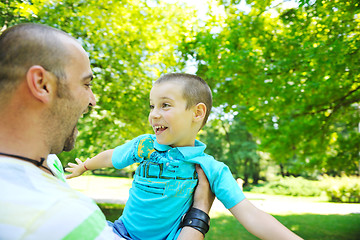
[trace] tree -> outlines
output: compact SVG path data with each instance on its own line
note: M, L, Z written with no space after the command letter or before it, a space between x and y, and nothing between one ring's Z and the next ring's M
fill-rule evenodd
M246 124L242 121L241 116L235 112L231 114L229 118L222 116L221 110L218 115L212 114L212 119L205 126L200 135L200 139L207 144L207 148L206 152L219 161L221 161L228 165L235 178L240 178L244 181L244 185L247 185L250 181L256 185L260 179L260 158L257 152L257 146L251 134L247 131Z
M148 110L148 97L152 82L162 74L167 72L180 71L186 64L180 60L180 55L177 50L177 46L193 24L194 18L193 10L181 6L165 3L161 1L133 0L110 1L106 0L72 0L52 1L42 0L32 1L18 0L12 3L10 7L0 11L9 13L4 16L17 16L17 10L23 6L37 10L24 17L24 21L46 24L64 30L80 41L84 48L89 53L93 71L95 76L93 89L97 100L97 106L79 122L79 134L75 149L69 153L61 153L60 158L64 162L73 161L75 157L87 158L103 150L115 147L140 134L152 132L147 120ZM7 20L8 17L4 21L10 26L21 21L18 19Z
M30 19L35 16L39 9L38 8L38 4L39 4L44 1L42 0L34 0L30 2L29 0L2 0L0 3L0 31L5 30L7 27L17 23L29 21L27 20Z
M250 13L246 13L239 8L238 1L222 1L225 7L226 16L221 21L210 18L205 28L190 41L185 42L182 49L184 57L192 56L198 63L198 74L208 81L214 92L214 106L227 105L226 112L241 106L248 110L242 113L249 132L261 142L259 150L271 153L272 158L283 170L283 174L303 174L303 168L307 169L308 174L327 173L339 174L343 171L349 174L358 173L358 161L359 147L354 145L359 140L358 124L360 120L358 105L360 101L359 62L360 34L359 1L302 1L298 8L284 9L272 5L272 1L246 1L252 4ZM336 161L336 168L328 162L345 158L349 160L343 163ZM220 30L214 32L214 26Z

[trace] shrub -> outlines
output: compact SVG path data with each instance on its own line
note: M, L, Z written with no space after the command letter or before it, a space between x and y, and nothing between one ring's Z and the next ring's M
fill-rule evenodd
M345 176L339 177L334 177L324 176L320 183L321 183L321 187L323 191L325 191L329 201L331 202L354 203L360 203L360 177L349 177Z
M252 192L268 194L289 195L292 196L321 196L321 189L318 181L308 180L301 177L286 177L284 178L279 178L269 182L262 186L257 186L252 188L251 191Z

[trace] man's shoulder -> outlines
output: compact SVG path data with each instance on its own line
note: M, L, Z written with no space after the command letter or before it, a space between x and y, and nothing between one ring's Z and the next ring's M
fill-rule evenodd
M81 193L71 188L65 183L27 163L8 161L0 161L2 167L6 168L2 170L11 170L12 174L0 176L1 187L0 191L2 206L0 209L0 229L6 226L17 230L5 235L0 234L0 238L9 239L17 239L21 236L27 238L32 238L36 239L37 236L49 236L49 239L61 239L85 224L91 228L105 229L106 223L105 217L94 201ZM98 236L102 230L97 233L93 233L93 236ZM5 172L0 170L1 174Z

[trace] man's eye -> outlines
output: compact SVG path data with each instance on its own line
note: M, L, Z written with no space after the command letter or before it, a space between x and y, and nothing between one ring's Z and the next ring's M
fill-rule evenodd
M85 86L90 87L94 85L90 83L89 84L85 84Z

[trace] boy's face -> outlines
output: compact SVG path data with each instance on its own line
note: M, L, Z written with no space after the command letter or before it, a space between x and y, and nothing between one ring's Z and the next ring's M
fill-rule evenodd
M158 83L154 85L150 93L150 108L149 121L156 135L157 143L165 145L169 145L173 147L189 146L193 146L198 129L194 126L193 122L194 112L193 108L187 109L186 108L187 101L183 98L183 83L168 81L170 82Z

